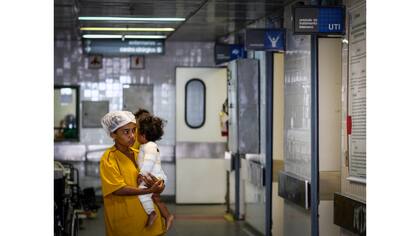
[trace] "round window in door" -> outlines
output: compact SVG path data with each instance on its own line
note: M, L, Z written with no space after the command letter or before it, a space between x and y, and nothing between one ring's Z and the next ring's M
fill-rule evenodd
M205 115L206 106L205 108L206 98L206 88L204 83L201 79L193 78L186 83L185 88L185 121L188 127L195 129L199 128L203 126L205 122Z

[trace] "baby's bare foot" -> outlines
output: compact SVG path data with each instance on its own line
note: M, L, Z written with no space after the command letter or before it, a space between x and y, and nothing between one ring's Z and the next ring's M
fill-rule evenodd
M146 228L147 228L153 225L153 224L157 217L157 215L155 211L153 211L149 216L148 214L148 219L146 224Z
M174 215L170 214L172 215L168 215L170 216L166 219L166 230L168 231L172 225L174 219Z

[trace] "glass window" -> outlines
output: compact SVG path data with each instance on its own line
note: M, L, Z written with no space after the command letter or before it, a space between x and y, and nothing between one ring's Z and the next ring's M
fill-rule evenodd
M199 128L203 126L205 122L205 108L206 96L205 98L206 90L205 85L203 81L199 79L195 78L190 80L186 83L185 90L186 95L185 96L185 121L187 125L191 128Z
M78 141L79 139L79 86L55 86L54 89L54 141Z

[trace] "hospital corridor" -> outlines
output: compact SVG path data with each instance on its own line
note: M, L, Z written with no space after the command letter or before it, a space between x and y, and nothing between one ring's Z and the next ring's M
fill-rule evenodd
M54 0L54 234L58 236L73 235L241 235L316 235L329 236L366 235L366 1L234 1L202 0L186 1Z
M14 75L28 73L31 81L47 83L37 88L28 82L29 92L22 92L20 85L2 86L2 91L15 94L26 103L18 105L20 112L9 111L10 106L2 106L1 124L9 131L1 136L20 146L4 145L1 150L10 150L12 154L4 154L2 160L23 162L18 164L3 164L3 198L0 209L11 208L1 227L10 231L1 235L106 236L305 236L419 235L420 231L412 232L419 218L400 212L407 211L416 215L417 186L406 181L418 182L416 166L404 160L417 160L418 154L404 152L418 147L418 136L413 127L419 124L417 115L405 116L399 109L419 110L417 106L380 100L366 92L373 87L390 97L413 101L418 86L401 82L409 75L392 73L393 65L402 62L406 68L419 68L416 63L401 57L391 57L389 53L402 51L414 53L416 30L410 29L409 43L391 43L382 50L380 66L385 74L393 75L395 86L404 86L403 95L393 95L398 89L369 85L371 81L385 83L385 77L368 75L370 49L367 45L373 32L381 27L368 27L370 13L382 12L383 1L371 8L368 0L53 0L45 4L51 8L23 6L36 13L36 17L27 17L25 23L47 17L40 9L50 14L49 52L22 53L15 73L3 79L25 84ZM42 35L29 33L42 27L28 25L24 28L26 43L18 46L25 49L41 47L34 41ZM51 78L33 75L32 63L41 63ZM391 143L379 141L380 150L393 156L378 155L369 145L379 142L376 133ZM383 24L394 31L380 37L385 38L408 33L392 24ZM388 134L394 130L410 131L415 137ZM45 221L48 233L38 233L42 226L33 220ZM391 151L399 140L405 144L397 154ZM384 126L378 123L394 115L404 120L393 119ZM372 200L367 193L378 191L387 190ZM394 1L389 7L401 6L416 9ZM369 219L379 220L381 233L376 233L377 224ZM385 177L374 176L375 170L384 171ZM405 222L403 227L393 225L398 220ZM2 46L15 50L10 41ZM41 208L41 200L47 202L48 208ZM44 145L37 144L45 137L48 143ZM17 225L10 223L10 218L21 222ZM368 116L379 111L380 118ZM14 123L16 117L22 117L23 122ZM19 100L6 97L3 102ZM13 138L10 133L19 133L19 137ZM14 192L21 187L23 194ZM38 129L44 121L46 128ZM48 169L38 169L37 164ZM393 194L403 197L397 200Z

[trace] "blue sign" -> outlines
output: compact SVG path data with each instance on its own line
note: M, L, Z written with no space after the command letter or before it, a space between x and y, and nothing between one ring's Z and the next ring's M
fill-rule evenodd
M285 51L285 29L247 29L245 33L245 44L247 50L266 51Z
M319 27L319 32L322 33L345 33L344 28L345 30L345 15L344 8L339 7L341 8L320 8L319 11L318 23Z
M219 64L233 60L240 58L245 58L246 56L246 52L243 46L244 45L234 44L230 45L226 44L216 44L214 53L215 57L215 64Z
M341 7L314 7L303 6L299 7L294 7L294 34L317 34L340 35L345 35L345 8L340 6Z

